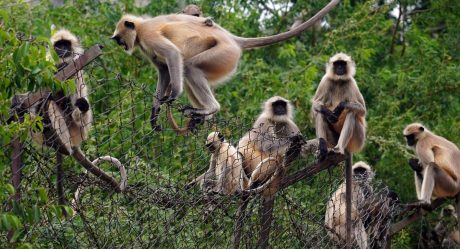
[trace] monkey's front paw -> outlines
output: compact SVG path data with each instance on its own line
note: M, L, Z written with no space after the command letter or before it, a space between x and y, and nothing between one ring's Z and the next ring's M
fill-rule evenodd
M198 131L197 130L198 125L199 125L203 124L205 119L204 116L200 115L196 115L192 114L191 117L191 121L188 126L188 129L192 132Z
M321 106L321 108L318 112L325 116L326 120L330 123L333 124L337 122L338 120L338 118L334 113L324 106Z
M165 96L159 100L160 104L169 104L175 101L176 99L176 97L170 96Z
M413 158L409 160L409 164L413 171L417 172L418 173L422 172L423 168L421 164L420 164L418 159L414 158Z
M344 101L340 102L338 106L334 109L333 113L336 117L340 116L343 111L348 103L347 101Z
M150 119L150 125L151 123L152 130L157 131L161 131L162 129L161 125L158 125L157 122L158 116L158 112L155 112L154 108L153 110L152 108L152 113ZM159 109L158 110L159 112Z
M75 106L77 106L79 110L83 113L87 112L89 109L89 105L88 101L84 98L80 98L76 100Z

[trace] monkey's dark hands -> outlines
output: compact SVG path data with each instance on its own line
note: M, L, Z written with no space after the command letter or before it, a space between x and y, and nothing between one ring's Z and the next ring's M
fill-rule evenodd
M323 138L319 138L318 150L317 155L318 161L320 161L320 162L325 160L328 154L328 149L326 140Z
M77 106L79 110L83 113L87 112L89 109L89 105L88 101L84 98L80 98L76 100L75 106Z
M409 165L412 169L414 171L418 173L421 173L423 169L422 165L420 164L418 159L414 158L411 158L409 161Z
M204 123L204 116L198 115L192 115L191 118L191 120L188 126L188 129L192 132L198 131L197 130L198 125L200 125Z
M286 155L287 161L291 162L292 161L297 157L298 157L301 151L303 143L304 144L305 144L305 140L302 134L297 134L288 138L290 143L288 150L286 151Z
M323 105L324 106L321 106L320 110L316 110L320 113L324 115L327 121L331 124L333 124L337 122L338 121L338 117L331 111Z
M341 115L343 111L346 107L348 103L347 101L343 101L341 102L340 102L338 106L334 109L333 113L337 118Z
M160 104L169 104L173 102L177 99L177 97L169 96L165 96L159 100Z
M152 107L151 115L150 119L150 123L151 123L152 130L157 131L162 131L162 126L157 124L158 115L159 117L160 108Z

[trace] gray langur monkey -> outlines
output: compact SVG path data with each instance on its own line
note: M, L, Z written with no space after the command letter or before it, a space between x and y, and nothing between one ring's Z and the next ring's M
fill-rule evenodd
M455 144L440 136L437 136L420 123L412 123L405 127L403 134L407 141L408 146L414 149L418 160L410 160L409 163L414 172L417 197L421 204L430 204L432 197L442 198L443 197L455 197L460 191L460 150Z
M81 70L74 75L75 90L66 96L62 90L53 94L49 89L43 89L34 93L28 93L16 95L13 99L13 103L12 107L19 113L28 113L33 119L39 116L43 118L43 130L39 130L35 128L30 128L30 135L37 144L46 146L54 149L57 153L57 163L56 167L57 175L57 187L60 204L64 204L65 200L62 182L63 175L61 166L62 162L62 155L71 155L83 166L98 177L112 185L119 192L124 191L127 185L127 177L125 168L117 159L110 156L104 156L98 158L92 162L87 159L80 148L82 142L86 140L92 124L92 111L90 107L88 89L84 79L83 71ZM77 37L67 30L61 29L52 36L50 40L54 50L58 56L59 60L58 68L62 68L76 61L83 54L83 50ZM110 176L96 166L103 161L106 161L117 165L121 175L121 183L119 184ZM36 102L30 103L31 98L36 100Z
M365 228L363 218L360 207L373 192L372 186L370 184L374 177L374 173L369 165L361 161L356 163L352 167L352 200L353 200L351 213L352 227L352 234L351 236L353 245L358 247L361 249L367 249L369 246L368 235ZM330 198L327 204L325 218L325 225L332 231L328 231L328 235L335 241L341 245L346 244L346 184L344 181Z
M434 229L436 233L442 240L442 248L460 248L460 234L458 228L458 218L456 212L456 210L453 205L449 205L442 209L439 219L440 220Z
M146 18L130 15L124 15L117 24L112 38L130 54L136 47L156 66L158 73L158 81L151 116L151 124L154 129L161 129L156 123L160 109L161 104L170 103L177 99L185 89L192 106L187 106L183 108L182 112L196 123L201 123L205 117L213 114L220 110L220 105L214 97L213 89L228 78L236 71L243 49L247 49L265 46L286 40L299 34L306 29L312 26L340 2L339 0L333 0L310 19L293 30L272 36L256 38L244 38L236 36L215 23L211 26L204 25L206 18L181 14L165 15L150 18Z
M242 154L226 140L222 133L218 132L211 132L208 136L205 145L212 154L209 168L205 173L196 178L187 185L188 186L199 183L201 190L206 193L218 193L224 195L232 195L241 193L250 194L256 194L261 192L272 182L275 177L273 176L258 187L250 189L248 188L250 180L245 173L242 166L243 160Z
M315 122L316 133L318 138L324 138L330 145L335 146L334 151L344 154L346 151L350 153L359 152L365 144L366 128L366 122L365 118L366 112L366 108L364 99L354 79L355 71L355 65L351 57L343 53L339 53L331 57L326 67L326 73L323 77L312 100L312 115Z
M245 174L250 175L250 179L244 189L250 189L270 179L273 181L270 184L261 194L266 197L272 197L278 190L281 177L284 174L283 161L293 138L301 136L299 129L293 120L293 108L291 104L288 100L278 96L275 96L264 102L262 112L253 125L251 130L242 137L238 144L238 150L243 156L243 168ZM277 178L271 179L273 175Z

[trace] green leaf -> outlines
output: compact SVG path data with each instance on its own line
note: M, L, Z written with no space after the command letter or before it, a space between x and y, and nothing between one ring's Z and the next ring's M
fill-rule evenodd
M34 223L38 223L40 221L40 217L41 215L39 207L36 205L35 204L32 208L33 220Z
M0 16L3 21L5 24L6 25L8 24L9 18L8 13L6 11L2 10L0 10Z
M12 229L16 229L15 230L20 228L22 224L21 223L18 217L14 215L8 215L7 217L8 221L10 224Z
M7 184L6 183L5 188L10 195L13 195L15 193L15 189L14 188L11 184Z
M29 243L25 243L23 244L22 244L16 248L20 249L33 249L33 246Z
M7 231L10 230L11 230L11 225L7 217L7 214L2 214L1 217L1 222L3 230Z
M41 72L43 70L41 68L37 67L35 68L31 71L32 76L33 75L35 75Z
M38 189L37 189L40 201L43 203L46 203L48 201L48 197L47 193L44 188L40 188Z

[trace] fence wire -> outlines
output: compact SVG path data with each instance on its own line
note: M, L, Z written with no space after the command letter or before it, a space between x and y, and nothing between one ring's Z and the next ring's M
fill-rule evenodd
M217 115L198 127L196 131L180 137L167 125L165 110L161 111L159 120L163 131L153 131L150 126L150 116L154 92L151 85L137 82L107 69L100 58L84 68L84 79L89 88L89 102L93 117L88 138L82 142L81 149L90 161L105 155L117 158L126 169L128 185L124 192L118 193L99 177L87 171L72 157L65 155L62 164L62 181L64 202L75 211L66 218L59 218L47 212L43 213L42 221L27 228L25 241L52 247L79 248L233 248L237 229L240 235L239 248L255 248L258 242L263 214L262 197L258 194L248 196L243 194L226 195L202 190L199 185L189 185L191 181L209 169L211 154L205 145L208 134L212 131L219 131L234 145L253 126L236 117L230 120L223 120ZM343 167L335 167L280 190L275 197L269 244L271 248L345 248L342 226L345 227L345 199L339 196L333 204L328 203L335 193L343 188ZM392 218L397 211L397 204L388 189L381 183L373 181L366 191L355 189L361 197L353 199L353 247L370 248L384 248ZM32 200L30 189L36 186L45 187L49 195L47 206L59 203L60 194L57 185L56 167L57 159L55 150L45 146L39 146L29 138L23 142L21 171L22 175L20 202ZM315 161L316 157L312 154L295 160L287 172L293 172ZM34 111L36 115L44 117L44 130L49 129L53 121L45 115L43 107L56 99L47 98ZM116 164L105 162L98 165L106 173L120 182L120 171ZM173 109L178 120L185 121L177 110L182 106L175 104ZM325 218L328 211L335 218L332 223ZM72 108L63 114L65 122L65 115L72 115ZM68 122L58 123L63 126L70 126ZM330 224L338 225L330 228Z

